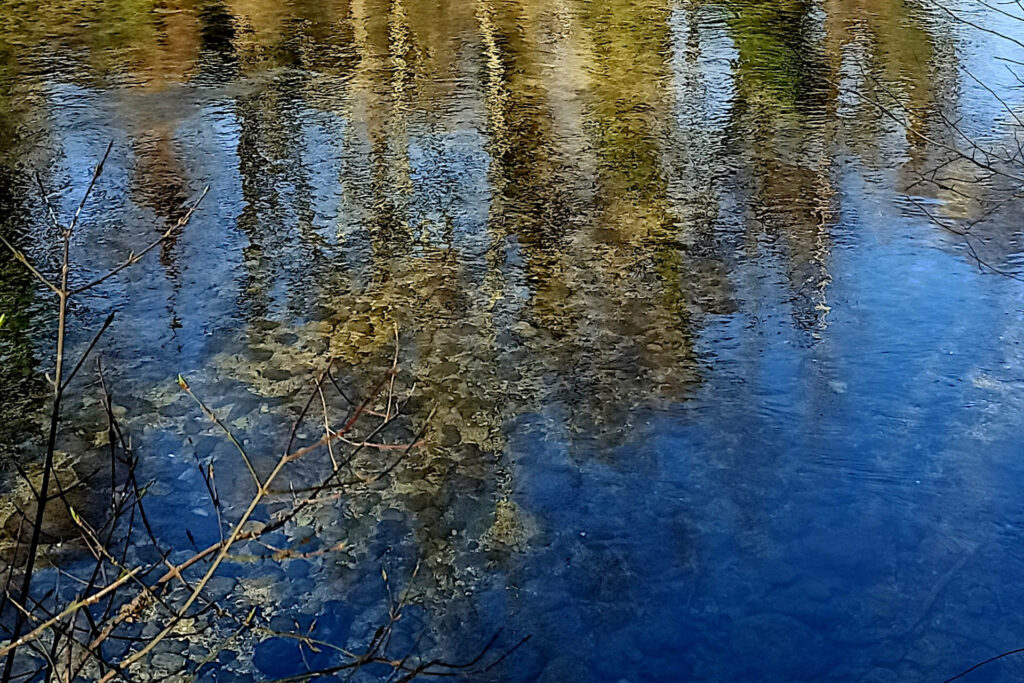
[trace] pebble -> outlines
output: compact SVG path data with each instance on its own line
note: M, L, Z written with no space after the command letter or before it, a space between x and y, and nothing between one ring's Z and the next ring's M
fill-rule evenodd
M165 671L176 672L184 668L186 660L182 655L168 652L163 652L152 655L151 664L155 669L161 669Z

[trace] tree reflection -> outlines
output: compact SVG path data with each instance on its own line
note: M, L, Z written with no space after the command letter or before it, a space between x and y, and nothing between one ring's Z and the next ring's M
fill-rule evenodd
M587 2L367 0L211 0L175 2L45 2L33 24L17 18L22 4L8 1L0 11L4 87L27 72L41 90L60 80L92 87L128 83L133 96L113 124L127 137L135 164L127 187L131 205L173 223L189 193L189 155L181 134L186 108L149 112L145 104L180 91L195 96L194 109L223 108L235 129L217 140L234 165L203 168L201 172L239 193L231 218L244 240L237 274L243 285L191 296L237 297L243 348L208 358L210 378L235 380L287 404L324 352L348 361L351 385L363 384L392 353L397 326L413 423L431 418L435 443L410 464L416 477L396 483L391 496L418 508L418 538L441 576L450 557L471 547L441 512L464 493L482 501L482 516L513 518L514 469L503 460L509 424L522 415L542 414L558 422L577 458L595 454L616 466L638 410L678 405L697 391L708 368L694 348L708 325L741 311L740 280L751 261L780 272L794 322L812 342L827 333L833 227L842 208L836 161L850 153L881 169L888 155L925 159L921 135L902 131L897 145L874 109L844 91L854 87L873 97L881 83L915 113L910 129L925 131L945 47L919 12L905 2L772 0ZM165 276L178 289L179 245L168 244L161 258ZM27 282L7 279L4 288L15 308L32 299ZM29 373L28 347L6 351L18 373ZM474 543L486 536L477 522Z

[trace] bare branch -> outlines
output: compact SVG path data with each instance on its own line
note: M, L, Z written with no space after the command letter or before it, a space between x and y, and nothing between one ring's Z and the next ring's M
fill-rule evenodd
M174 233L185 226L209 190L208 184L203 190L200 196L180 219L159 237L140 251L136 252L132 251L122 263L103 275L84 285L70 290L71 296L91 289L117 274L126 268L136 263L149 252L174 235Z

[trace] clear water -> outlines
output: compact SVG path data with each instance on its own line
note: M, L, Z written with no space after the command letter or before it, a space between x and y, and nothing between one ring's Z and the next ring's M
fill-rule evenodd
M495 628L533 639L489 675L501 680L942 680L989 656L1024 645L1024 505L1024 284L981 267L961 240L918 211L921 204L952 226L972 223L977 254L1010 276L1022 265L1020 207L1005 198L1008 183L985 177L943 191L918 181L958 139L947 121L989 146L1012 143L1017 123L995 96L1019 112L1024 90L1009 71L1024 49L958 21L927 1L472 0L13 2L0 4L0 214L4 232L41 263L54 256L33 174L38 171L68 215L109 140L114 151L73 247L85 273L108 269L181 215L180 205L209 184L207 200L182 235L77 306L75 344L82 345L111 308L119 313L100 350L155 490L149 511L167 542L217 537L190 454L217 459L228 499L243 500L247 475L173 381L179 372L243 434L262 467L273 461L318 357L340 354L349 386L364 387L390 362L396 325L413 423L431 418L431 440L387 486L305 520L309 528L353 542L345 558L233 571L244 590L266 587L281 606L321 617L322 637L356 644L375 614L381 562L424 564L423 620L443 653L473 652ZM0 302L10 321L0 332L7 457L30 457L41 433L34 419L53 328L44 295L11 259L0 261ZM298 652L274 640L206 675L221 680L302 672ZM82 386L64 446L89 461L96 406ZM1024 23L967 0L952 7L972 21L1024 41ZM966 680L1009 681L1024 678L1024 659L1005 658ZM912 112L905 127L867 101L887 98Z

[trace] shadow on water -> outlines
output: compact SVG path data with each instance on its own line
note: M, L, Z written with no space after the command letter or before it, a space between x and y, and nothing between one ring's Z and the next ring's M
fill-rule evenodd
M397 383L415 422L430 419L432 442L392 481L304 524L351 542L342 558L298 563L284 575L238 570L243 590L322 617L333 638L358 637L377 594L380 557L425 564L425 619L440 650L465 655L479 644L461 636L503 626L535 638L493 675L507 680L894 680L942 678L1023 641L1024 550L1019 540L1024 365L1020 282L983 273L959 240L909 208L907 196L928 202L947 221L976 220L984 260L1013 273L1022 264L1016 205L986 210L1007 188L989 177L928 190L919 179L943 158L951 118L1002 144L1018 132L963 70L991 75L1001 97L1016 108L1022 90L987 66L999 49L927 3L825 0L420 2L416 0L44 2L37 7L10 0L0 5L0 231L45 262L49 240L32 173L38 170L68 211L109 139L115 150L75 247L86 270L101 272L178 219L188 198L210 183L208 201L177 240L81 305L87 327L98 325L112 304L120 314L101 351L154 486L151 513L159 534L213 539L218 533L191 471L192 454L222 462L225 497L248 476L173 384L182 372L268 464L318 359L334 353L348 366L343 383L355 393L391 362L397 326L403 371ZM10 401L0 408L4 458L31 459L41 435L33 416L46 387L38 361L49 339L39 289L11 260L0 262L0 382ZM271 639L222 674L279 676L304 670L296 653ZM63 446L86 462L95 456L95 399L82 389ZM1016 680L1024 664L1007 658L976 680ZM886 98L908 114L902 124L880 114L871 101Z

